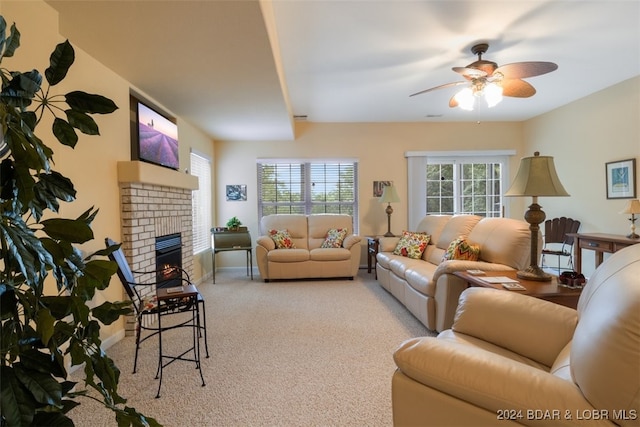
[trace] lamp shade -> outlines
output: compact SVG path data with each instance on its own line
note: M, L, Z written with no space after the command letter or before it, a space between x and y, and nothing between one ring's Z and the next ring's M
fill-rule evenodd
M384 186L382 195L379 200L380 203L396 203L400 201L399 197L396 191L394 186L390 185L386 186Z
M638 199L628 200L627 204L623 210L618 213L622 214L640 214L640 202Z
M539 152L535 152L533 157L525 157L521 159L519 168L515 178L511 186L505 194L505 196L570 196L562 185L557 175L552 157L548 156L540 156Z

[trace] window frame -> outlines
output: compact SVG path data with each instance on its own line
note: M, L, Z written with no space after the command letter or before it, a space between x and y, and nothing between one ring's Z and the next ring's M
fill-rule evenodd
M409 226L415 228L427 212L427 182L426 177L428 164L453 162L458 164L469 163L501 163L501 187L500 202L502 209L502 216L509 216L509 207L504 201L504 193L508 187L510 158L515 154L515 150L487 150L485 151L432 151L410 152L405 153L408 163L408 206ZM454 184L458 196L461 194L459 180ZM455 206L459 206L456 202Z
M347 206L353 213L349 213L353 218L353 229L356 234L359 228L358 173L358 160L350 158L314 159L277 159L261 158L256 160L257 174L257 192L258 218L264 217L265 206L298 207L297 212L288 212L308 215L322 212L314 212L318 206ZM314 191L313 187L318 183L317 172L313 169L319 165L323 167L338 165L338 170L335 174L325 175L325 180L319 181L321 185L326 183L337 185L345 181L340 181L341 171L339 170L341 166L353 168L353 182L351 192L354 200L344 201L338 201L333 203L321 202L314 200L314 195L319 195L318 191ZM289 178L289 187L299 187L300 199L281 202L263 202L263 187L268 184L263 181L265 166L282 167L286 175L286 168L300 170L296 173L291 173L284 178ZM337 182L329 180L336 175ZM297 176L300 180L290 179Z
M211 249L212 205L212 188L211 177L213 172L212 159L207 155L191 148L189 157L191 175L198 177L198 189L192 191L192 240L193 256ZM208 169L205 169L203 177L197 167L194 167L194 156L208 165ZM208 171L208 177L206 176Z

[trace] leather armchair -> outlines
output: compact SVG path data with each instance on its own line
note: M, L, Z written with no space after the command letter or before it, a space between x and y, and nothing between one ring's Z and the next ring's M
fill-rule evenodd
M640 244L623 249L612 255L596 270L583 290L576 310L509 291L480 288L470 288L462 292L452 328L442 332L436 337L424 337L407 340L393 353L397 368L392 380L393 425L400 426L478 426L533 425L538 426L601 425L639 426L640 420Z

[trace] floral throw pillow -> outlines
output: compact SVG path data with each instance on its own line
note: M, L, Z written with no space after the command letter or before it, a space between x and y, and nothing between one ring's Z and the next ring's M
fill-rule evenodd
M461 260L476 261L479 259L480 249L479 245L473 245L468 243L465 238L461 236L453 241L452 241L444 255L442 260Z
M414 259L418 259L422 257L422 255L428 244L430 239L430 235L423 233L417 233L408 231L404 231L393 252L394 255L398 255Z
M347 228L339 228L337 229L329 229L325 237L325 239L320 248L340 248L347 233Z
M288 231L289 230L279 230L271 229L269 231L269 235L274 242L277 249L291 249L296 248Z

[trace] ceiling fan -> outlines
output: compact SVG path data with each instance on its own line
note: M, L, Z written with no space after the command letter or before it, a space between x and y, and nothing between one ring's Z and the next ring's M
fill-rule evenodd
M467 85L467 87L458 92L450 99L449 104L451 108L458 106L464 109L472 110L476 98L484 96L490 108L500 102L503 96L525 98L533 96L537 91L532 85L522 79L552 72L558 68L557 64L550 62L520 62L508 64L499 67L495 62L483 60L482 56L490 46L484 42L473 46L471 52L478 56L478 60L464 67L453 67L452 70L466 78L462 81L448 83L421 91L410 95L414 96L444 88L462 85Z

